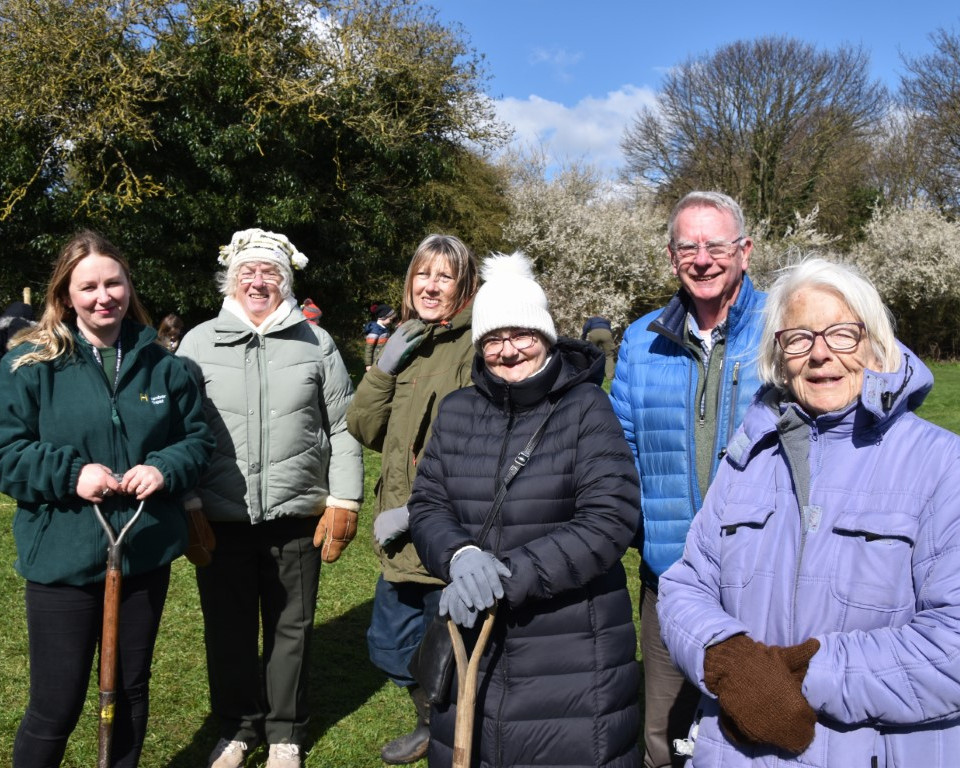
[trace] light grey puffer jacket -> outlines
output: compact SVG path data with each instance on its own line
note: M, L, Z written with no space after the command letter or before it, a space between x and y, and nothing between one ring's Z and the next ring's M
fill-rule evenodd
M184 338L177 352L196 372L203 391L205 414L218 442L212 461L198 488L207 518L216 521L249 521L253 524L282 517L319 515L329 503L357 510L363 494L362 448L346 429L345 412L355 390L335 344L327 331L308 323L300 311L293 306L289 314L260 335L225 307L216 318L193 328Z

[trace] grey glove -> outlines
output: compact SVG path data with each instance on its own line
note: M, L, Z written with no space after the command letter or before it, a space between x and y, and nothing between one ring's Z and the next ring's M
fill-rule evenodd
M409 530L409 513L406 506L383 510L374 520L374 536L382 548L389 543L397 538L402 534Z
M448 616L459 626L470 628L474 626L478 616L478 611L467 606L460 597L454 584L450 584L443 589L440 596L438 612L440 616Z
M427 327L420 319L410 319L401 324L393 334L388 339L376 364L385 374L394 375L406 365L413 353L424 340Z
M470 608L480 610L488 608L494 604L495 600L503 597L504 592L500 577L510 577L509 568L490 553L472 547L460 551L451 562L450 569L451 586L455 586L461 600Z

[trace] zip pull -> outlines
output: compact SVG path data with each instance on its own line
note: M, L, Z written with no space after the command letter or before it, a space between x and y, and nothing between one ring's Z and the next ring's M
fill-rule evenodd
M121 423L115 400L111 401L111 421L117 428L121 428Z

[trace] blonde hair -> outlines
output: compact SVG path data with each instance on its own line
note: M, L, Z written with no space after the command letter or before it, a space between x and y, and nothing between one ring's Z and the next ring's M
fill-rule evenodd
M418 317L413 302L413 277L425 266L432 265L441 259L446 260L453 274L456 290L453 300L454 315L461 310L476 294L478 287L478 271L475 257L468 247L457 237L449 235L431 234L420 243L408 268L404 284L401 321Z
M12 365L12 371L21 366L52 361L64 355L72 354L74 347L74 337L73 326L76 320L76 312L68 305L69 285L73 271L79 262L90 255L99 255L113 259L120 265L129 284L130 300L126 316L146 325L150 325L150 317L140 302L133 285L128 263L117 248L100 234L91 230L83 230L72 237L62 249L56 261L46 290L44 311L38 323L19 343L32 343L35 348L17 358Z

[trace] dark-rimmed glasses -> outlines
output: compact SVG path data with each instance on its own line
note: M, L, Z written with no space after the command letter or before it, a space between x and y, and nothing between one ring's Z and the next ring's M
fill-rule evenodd
M799 355L807 353L813 348L815 341L818 336L823 338L828 348L835 352L849 352L855 350L859 344L865 331L865 324L861 322L844 322L831 325L821 331L815 331L803 328L793 328L777 331L774 335L775 341L786 355Z
M527 349L534 345L538 339L537 334L529 331L521 331L502 337L487 337L481 340L481 346L484 356L490 356L498 354L502 351L504 343L508 341L515 350L520 351Z
M671 248L675 256L681 261L688 261L696 258L701 248L705 249L709 256L714 259L719 259L731 257L739 247L745 236L742 235L731 241L711 241L706 243L678 242L671 243Z

